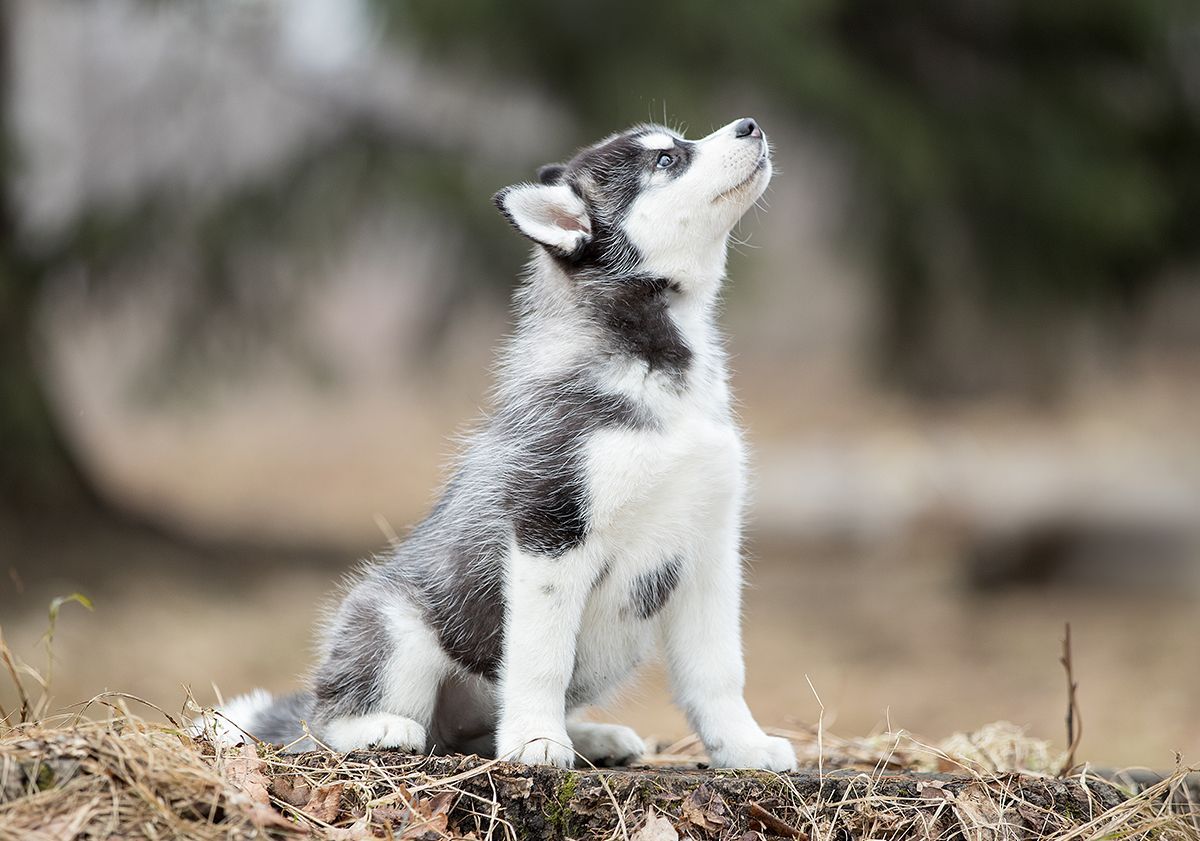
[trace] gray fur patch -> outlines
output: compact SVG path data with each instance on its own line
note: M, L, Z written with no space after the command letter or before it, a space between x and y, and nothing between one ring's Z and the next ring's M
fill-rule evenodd
M613 563L611 559L606 559L594 580L592 586L593 590L603 585L608 579L612 572Z
M365 603L361 598L349 599L342 605L328 633L332 643L327 655L319 665L314 682L314 710L321 723L334 718L376 711L382 694L381 683L384 670L393 652L394 645L377 605Z
M308 692L296 692L273 700L271 705L257 714L251 726L246 728L253 736L265 742L282 746L289 746L289 752L303 752L317 749L317 745L310 739L306 737L301 722L309 722L313 714L314 696Z
M682 559L675 557L655 569L642 574L635 579L630 594L630 599L627 610L641 619L649 619L661 611L678 585L682 569Z
M571 711L587 705L595 699L599 693L596 681L583 682L577 671L572 676L565 694L565 705L567 710Z
M386 581L408 593L421 609L448 655L475 674L495 679L503 649L504 596L504 557L512 539L525 551L557 558L586 537L588 503L581 459L584 438L597 430L617 426L648 428L654 423L623 397L602 393L580 374L536 382L497 408L488 426L467 453L436 507L385 564ZM495 459L495 452L505 452L504 461Z
M600 393L585 380L578 377L540 384L518 411L503 413L497 418L500 435L511 444L513 455L503 502L511 520L519 548L532 553L557 557L583 542L588 530L586 487L582 461L583 439L596 430L615 427L638 427L644 424L640 411L624 397Z
M428 579L422 586L426 617L434 629L443 648L451 657L474 673L493 679L498 675L502 647L504 607L503 584L503 556L500 542L485 541L477 544L465 539L442 559L443 569L438 580Z

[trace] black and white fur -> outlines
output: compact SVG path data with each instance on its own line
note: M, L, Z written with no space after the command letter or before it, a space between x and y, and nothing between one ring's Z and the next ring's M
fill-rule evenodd
M517 330L502 355L492 414L470 439L438 503L407 540L356 576L326 626L311 690L275 700L261 689L225 707L225 720L264 740L310 749L301 720L322 743L340 751L368 747L474 752L569 767L577 752L596 764L627 761L644 752L643 742L629 727L576 721L573 713L611 697L661 639L676 698L717 766L792 769L796 759L787 741L765 735L744 702L740 623L742 576L739 548L744 479L743 444L731 411L725 359L714 317L731 229L769 184L771 166L766 138L754 122L743 118L693 142L660 125L638 126L584 149L566 164L543 167L537 181L502 189L494 202L515 227L536 244L527 279L516 294ZM231 738L238 732L220 719L209 719Z

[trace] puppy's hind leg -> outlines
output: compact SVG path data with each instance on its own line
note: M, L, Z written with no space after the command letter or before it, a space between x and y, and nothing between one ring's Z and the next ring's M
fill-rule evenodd
M428 735L439 687L451 665L416 605L392 592L384 603L357 597L352 593L338 612L327 633L326 651L315 680L317 735L329 747L341 752L371 747L421 752L428 750Z

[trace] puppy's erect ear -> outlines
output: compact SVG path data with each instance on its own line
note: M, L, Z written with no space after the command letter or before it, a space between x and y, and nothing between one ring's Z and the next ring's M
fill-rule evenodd
M523 235L561 256L572 256L591 239L592 226L584 202L568 185L520 184L500 190L492 199L498 208Z
M539 183L546 185L550 185L558 183L566 169L566 165L559 163L541 166L537 171L537 179Z

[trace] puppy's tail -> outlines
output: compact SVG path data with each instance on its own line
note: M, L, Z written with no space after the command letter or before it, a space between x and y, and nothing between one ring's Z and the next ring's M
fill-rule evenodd
M214 711L206 713L192 723L192 735L205 737L217 743L233 745L256 740L283 746L286 752L297 753L316 749L317 745L306 731L304 722L309 721L313 707L313 698L310 692L298 692L276 698L264 689L256 689L230 701Z

